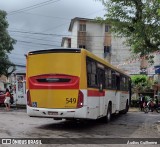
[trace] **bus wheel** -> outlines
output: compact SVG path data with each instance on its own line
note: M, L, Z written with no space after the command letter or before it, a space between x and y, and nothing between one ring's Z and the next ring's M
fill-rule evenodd
M111 104L109 104L108 107L106 118L107 119L105 119L107 123L111 121Z
M121 110L123 111L119 113L126 114L127 113L129 109L128 100L127 100L125 109L123 110Z

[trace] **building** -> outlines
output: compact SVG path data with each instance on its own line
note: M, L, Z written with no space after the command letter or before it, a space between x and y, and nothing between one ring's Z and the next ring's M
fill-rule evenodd
M6 76L2 75L1 77L0 75L0 91L3 90L1 91L5 91L6 86L8 81Z
M67 37L63 37L62 39L61 46L63 46L65 48L71 48L71 38Z
M67 48L67 47L76 48L84 48L88 50L101 58L105 59L106 60L116 66L128 72L129 73L133 73L138 71L140 74L140 62L127 62L127 59L131 58L130 57L130 52L128 47L123 44L125 40L125 38L121 38L116 36L113 36L110 32L111 25L99 23L93 19L91 19L75 17L75 18L71 20L69 27L69 32L71 32L71 36L70 38L64 37L62 40L61 46Z
M26 97L26 70L22 69L24 70L17 70L14 72L12 74L9 79L10 79L10 82L14 90L13 89L14 100L16 105L18 104L22 105L26 105L26 100L27 102Z

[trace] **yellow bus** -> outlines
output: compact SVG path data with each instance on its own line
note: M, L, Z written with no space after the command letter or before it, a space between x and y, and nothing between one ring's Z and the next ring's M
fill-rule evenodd
M35 117L45 117L52 118L56 120L63 119L95 119L104 118L104 120L108 122L111 118L111 114L122 112L126 113L128 111L130 98L130 77L122 71L113 66L104 60L96 56L85 49L50 49L44 50L32 51L28 53L27 58L27 71L26 75L27 89L27 115Z

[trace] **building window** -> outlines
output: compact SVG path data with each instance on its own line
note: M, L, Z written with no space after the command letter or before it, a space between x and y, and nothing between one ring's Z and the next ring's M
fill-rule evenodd
M68 43L68 48L71 48L71 43Z
M79 31L86 32L86 24L80 24L79 27Z
M105 32L109 32L111 27L109 25L105 25Z
M85 45L79 45L79 48L81 48L85 49L86 48Z
M109 54L111 53L111 46L104 46L104 57L105 57Z

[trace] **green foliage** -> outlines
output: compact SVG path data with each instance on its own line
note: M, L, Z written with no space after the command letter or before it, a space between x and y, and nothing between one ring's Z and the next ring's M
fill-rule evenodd
M11 62L9 60L7 55L2 55L4 56L0 56L0 75L6 75L4 76L8 77L16 70L15 65Z
M7 15L5 11L0 10L0 75L4 74L5 75L8 77L9 74L12 74L7 72L10 67L14 67L12 68L15 69L15 65L9 61L7 54L8 53L10 53L14 48L13 49L13 44L17 42L12 38L10 36L7 30L9 24L8 23L6 19L6 15Z
M134 75L132 76L131 77L132 85L132 89L133 93L137 93L144 92L150 89L153 83L154 82L147 77L149 76L143 75Z
M149 78L145 75L133 75L135 76L131 76L131 79L133 84L146 83L146 82L148 79Z
M106 19L102 22L111 24L112 28L111 31L115 33L119 36L126 37L126 44L131 47L132 52L136 54L140 54L140 56L148 55L148 59L153 59L149 54L160 49L160 18L158 14L158 10L160 7L160 2L159 4L157 0L100 0L106 8L107 11L105 15Z
M160 14L160 7L158 10L159 16ZM160 3L160 0L157 1Z

